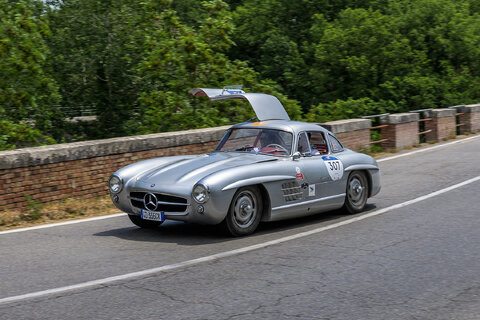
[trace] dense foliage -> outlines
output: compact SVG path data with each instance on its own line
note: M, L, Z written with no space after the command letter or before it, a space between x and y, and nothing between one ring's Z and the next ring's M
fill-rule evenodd
M325 121L386 112L395 112L478 102L480 86L480 6L476 0L297 0L211 0L205 1L183 0L20 0L0 0L0 149L39 144L222 125L253 118L253 111L243 102L212 103L189 95L187 90L194 87L219 87L242 83L247 91L273 93L281 100L292 118L313 121ZM81 115L86 110L97 116L94 123L70 122L69 117Z

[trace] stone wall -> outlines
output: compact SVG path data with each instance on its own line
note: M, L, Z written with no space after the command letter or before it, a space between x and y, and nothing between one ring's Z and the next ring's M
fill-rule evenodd
M456 135L456 109L434 109L425 112L425 117L432 119L425 122L425 130L432 130L425 135L426 141L439 141L451 138Z
M358 151L368 146L370 141L370 134L371 120L367 119L350 119L346 120L341 120L329 122L320 124L325 128L334 133L343 145L347 148Z
M46 202L59 200L71 197L93 197L102 196L108 194L107 183L108 177L116 170L131 163L146 159L165 156L207 153L214 149L228 127L222 127L165 133L73 143L62 144L0 152L0 199L1 209L24 209L27 204L26 198L30 196L33 201Z
M131 163L146 159L165 156L207 153L214 149L228 127L221 127L127 137L20 149L0 152L0 209L21 209L27 206L26 197L38 202L47 202L60 200L72 197L96 197L108 194L107 179L116 170ZM389 125L381 131L387 140L384 146L388 148L399 149L418 143L418 114L390 115L382 122ZM336 135L345 147L359 151L369 146L371 119L349 119L320 124ZM428 115L434 119L429 127L432 131L431 139L439 140L451 137L455 132L455 109L440 109ZM480 130L480 105L462 106L463 118L460 118L464 132L475 132Z
M480 104L475 104L473 105L467 105L463 106L459 109L460 113L464 113L459 116L460 123L462 124L460 127L460 134L467 133L474 133L480 131Z
M398 114L392 114L381 118L381 124L388 126L382 128L381 132L382 136L386 141L382 142L382 149L390 149L399 150L409 146L417 145L419 142L419 126L418 122L419 118L419 114L415 113L402 113Z

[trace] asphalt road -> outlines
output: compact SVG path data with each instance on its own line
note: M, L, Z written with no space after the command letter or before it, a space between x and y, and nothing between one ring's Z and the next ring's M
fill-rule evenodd
M480 319L480 135L446 145L430 147L419 152L378 160L382 173L382 192L370 200L366 212L351 217L334 212L307 218L264 224L254 236L237 239L227 238L215 228L168 222L157 230L143 230L133 226L126 216L15 233L0 234L0 319ZM230 252L227 256L212 258L193 264L192 260L223 252ZM89 284L88 281L113 277L122 276L116 281L107 281L103 284ZM121 276L144 270L152 270L148 275ZM232 251L253 245L259 245L240 254ZM150 269L169 265L168 271ZM193 265L184 266L174 265L186 261ZM78 288L55 289L78 284ZM37 296L22 296L40 292Z

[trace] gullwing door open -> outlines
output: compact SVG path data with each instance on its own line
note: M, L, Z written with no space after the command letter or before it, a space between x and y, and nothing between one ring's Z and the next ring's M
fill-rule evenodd
M195 88L188 91L195 96L207 96L211 101L234 99L247 100L252 107L259 121L274 120L291 120L280 101L275 96L259 93L246 93L238 87L230 86L222 89L206 88Z

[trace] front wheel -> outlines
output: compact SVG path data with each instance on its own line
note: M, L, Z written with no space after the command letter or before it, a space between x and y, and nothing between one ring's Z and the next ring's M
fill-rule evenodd
M234 236L244 236L253 233L259 225L261 219L263 208L263 204L258 187L254 186L249 186L238 189L233 198L227 215L224 221L224 225L227 232Z
M155 221L140 219L142 218L138 215L130 215L131 214L128 215L131 221L136 225L142 228L155 228L162 224L164 222L160 221Z
M368 195L368 184L367 179L364 173L360 171L352 171L347 181L346 192L346 196L344 208L348 213L353 214L361 212L365 207L367 201Z

